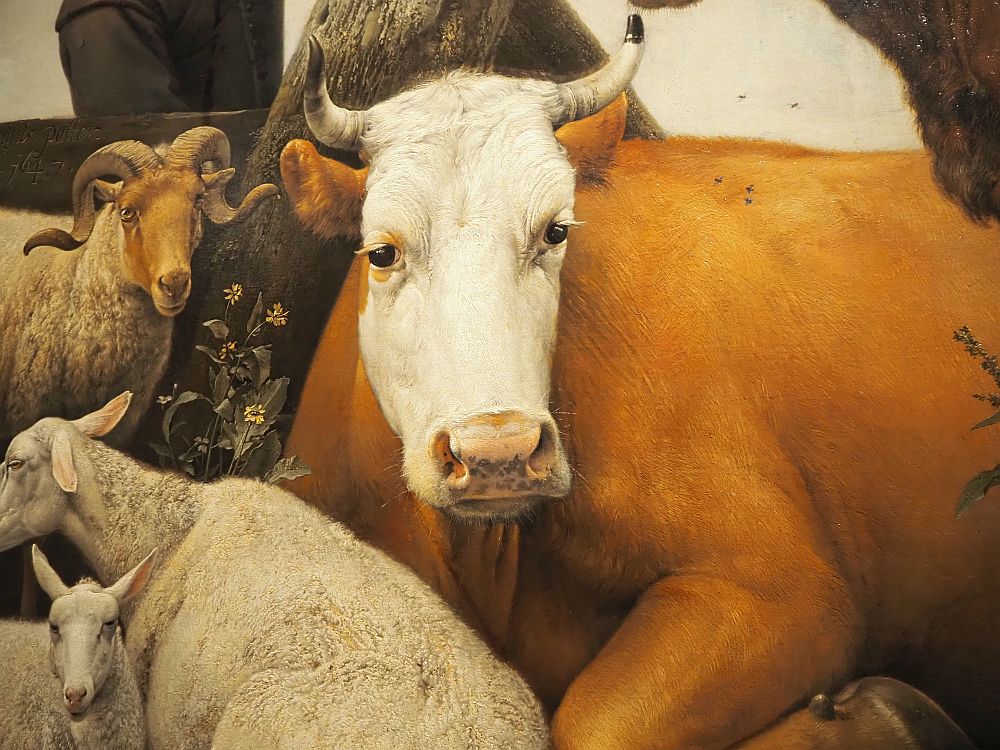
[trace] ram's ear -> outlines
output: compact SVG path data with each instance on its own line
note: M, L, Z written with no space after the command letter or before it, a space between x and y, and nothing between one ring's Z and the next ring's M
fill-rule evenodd
M31 546L32 556L32 561L36 579L43 590L53 601L69 593L69 587L65 584L36 544Z
M147 584L155 567L158 549L154 548L137 566L125 574L114 584L106 590L121 604L125 603L136 596Z
M335 160L322 157L311 142L297 139L289 142L282 151L280 162L282 178L296 215L302 224L313 233L324 239L341 238L356 238L360 236L361 211L368 168L355 169Z
M99 438L105 436L115 428L128 410L133 394L129 391L125 391L98 410L71 422L85 435L94 438Z
M100 179L93 180L95 200L99 203L110 203L116 200L124 182L111 183Z
M603 109L588 117L562 126L555 133L556 137L565 148L581 182L600 182L611 165L618 145L624 134L627 112L627 99L624 93Z
M54 433L51 443L51 464L53 475L61 489L68 493L76 493L78 480L71 444L66 430L60 430Z

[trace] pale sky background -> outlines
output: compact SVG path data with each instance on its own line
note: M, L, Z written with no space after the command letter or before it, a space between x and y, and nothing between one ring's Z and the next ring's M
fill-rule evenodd
M897 72L871 46L836 20L819 0L706 0L692 8L645 13L648 47L635 87L667 133L744 136L790 141L822 147L849 149L912 148L920 145ZM35 117L72 116L68 91L60 68L54 19L61 0L0 0L0 122ZM608 50L619 46L629 8L624 0L569 0ZM286 59L294 51L314 0L286 0Z

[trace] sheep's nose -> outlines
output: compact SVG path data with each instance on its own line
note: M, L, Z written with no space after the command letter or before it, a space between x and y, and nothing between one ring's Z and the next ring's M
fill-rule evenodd
M64 691L64 695L67 703L71 710L72 709L78 707L86 696L88 691L86 687L75 687L73 688L66 688Z
M159 278L159 286L164 293L175 299L182 297L187 291L191 276L189 272L181 271L176 271Z

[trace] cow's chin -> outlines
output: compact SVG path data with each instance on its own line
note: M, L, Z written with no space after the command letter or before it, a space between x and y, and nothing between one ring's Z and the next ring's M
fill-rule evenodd
M559 500L536 495L532 496L470 498L450 503L442 508L449 517L462 522L478 525L487 525L526 522L546 503Z

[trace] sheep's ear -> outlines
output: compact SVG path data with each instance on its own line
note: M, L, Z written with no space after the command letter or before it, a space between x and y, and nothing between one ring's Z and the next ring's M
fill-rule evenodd
M324 239L339 237L356 238L360 236L361 212L368 169L355 169L335 160L322 157L311 142L298 139L289 142L282 151L280 162L282 178L296 215L302 224L313 233Z
M125 414L130 404L133 393L127 390L109 402L99 410L71 422L84 434L89 437L97 438L105 436L118 424Z
M51 446L51 464L54 477L62 490L69 493L76 493L78 480L71 445L68 434L64 431L58 431L53 436Z
M225 186L235 175L236 169L231 167L219 171L202 175L202 180L206 190L210 190Z
M606 107L595 114L581 120L568 123L557 130L555 136L566 149L569 160L575 168L581 182L599 182L611 165L618 145L624 134L627 112L627 99L624 92Z
M158 549L154 548L152 552L134 568L121 577L118 581L106 590L121 604L128 601L141 592L150 579L152 571L155 565Z
M69 593L69 589L52 567L37 545L32 544L32 562L36 578L40 586L53 601Z
M94 187L94 195L97 202L104 203L110 203L116 201L121 188L124 182L110 183L96 178L93 183Z

